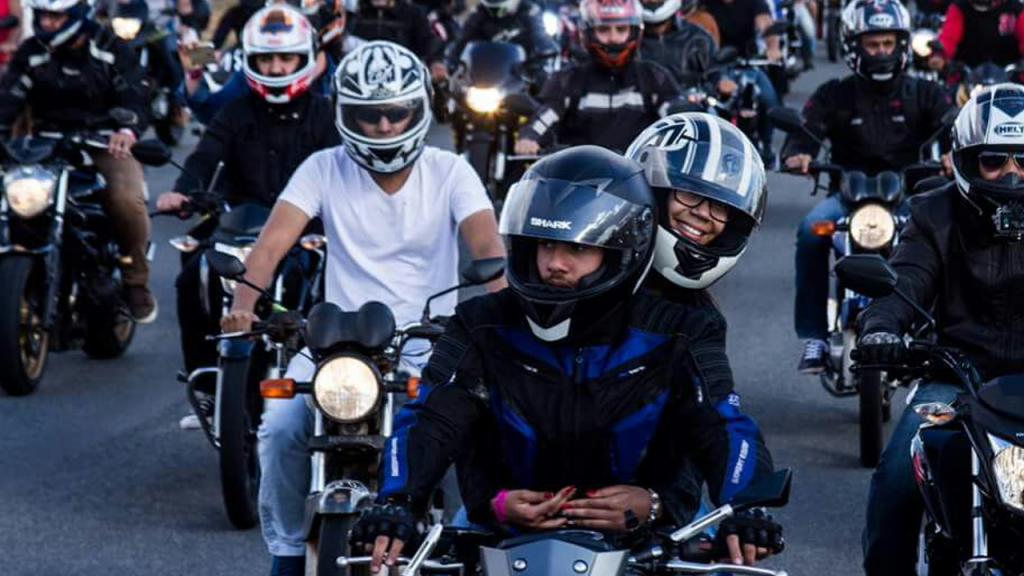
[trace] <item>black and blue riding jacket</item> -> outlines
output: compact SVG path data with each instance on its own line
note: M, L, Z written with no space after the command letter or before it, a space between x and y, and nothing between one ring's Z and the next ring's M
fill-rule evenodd
M757 468L772 468L755 422L738 411L738 397L732 395L715 406L703 372L724 361L725 327L718 315L644 294L622 305L621 321L581 346L538 341L526 326L514 295L507 290L461 303L424 372L419 397L399 413L382 462L380 499L407 498L421 507L452 462L458 463L461 490L471 521L489 520L489 501L501 488L553 491L572 485L583 491L622 483L653 488L664 496L669 511L679 470L687 460L697 464L715 502L726 502L747 484Z

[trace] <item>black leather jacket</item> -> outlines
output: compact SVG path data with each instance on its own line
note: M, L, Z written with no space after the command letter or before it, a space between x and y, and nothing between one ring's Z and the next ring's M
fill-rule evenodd
M927 310L933 303L940 344L958 347L965 352L986 379L1012 373L1024 372L1024 277L1024 242L994 239L994 225L989 217L981 215L962 198L954 183L937 190L910 198L911 218L891 259L891 263L900 275L899 286L903 292ZM914 310L897 296L893 295L875 301L861 313L862 334L881 331L902 334L910 328L915 318Z
M340 144L340 138L334 124L333 108L329 100L324 97L307 92L287 105L272 105L250 92L222 109L208 126L196 148L185 162L186 172L182 172L175 184L175 190L184 193L205 188L215 172L218 162L223 161L224 165L217 190L222 191L229 204L256 202L268 206L273 204L297 167L314 152Z
M751 479L756 469L771 470L771 457L755 440L760 431L751 419L732 419L711 401L708 381L729 373L724 351L724 326L710 313L643 294L613 312L607 329L574 346L542 342L532 335L509 289L461 303L423 374L419 399L399 413L383 459L381 499L400 498L422 505L453 459L457 461L462 495L472 521L489 521L489 501L502 487L553 491L572 484L582 490L618 484L652 487L665 497L667 511L675 512L677 473L686 457L697 463L715 502L727 501Z
M898 77L888 91L874 89L873 83L852 75L845 78L828 81L817 89L804 107L803 116L809 130L832 143L832 162L849 169L856 169L872 174L885 170L896 170L918 161L920 146L942 126L942 117L953 105L950 95L936 83L904 75ZM783 151L783 158L802 153L816 156L819 146L804 134L790 134Z
M549 77L538 96L541 106L531 119L520 131L520 137L548 144L556 134L558 145L596 144L622 153L641 131L664 115L670 104L679 99L681 90L669 71L656 63L633 59L625 68L613 71L592 61L560 70Z
M648 30L643 36L640 54L646 60L656 62L669 70L677 82L682 86L689 86L702 79L705 72L710 68L715 49L714 39L702 28L675 16L671 26L665 34L657 36Z
M367 40L385 40L394 42L408 48L427 64L443 60L443 42L432 32L425 8L406 0L396 0L390 9L375 8L368 2L360 3L358 15L350 25L352 35Z
M143 71L136 54L126 43L111 32L93 22L83 24L84 42L78 48L66 45L52 54L46 45L33 38L27 39L19 46L0 84L0 126L10 127L27 103L32 106L33 122L58 129L83 129L87 121L93 121L108 114L112 108L119 107L135 112L138 122L121 125L110 124L105 127L130 128L139 136L144 132L148 123L148 103Z
M518 44L524 48L528 58L534 55L557 51L558 47L549 35L545 32L542 19L542 11L538 5L528 1L522 1L516 12L501 18L496 18L481 5L467 18L458 39L451 44L447 52L448 65L451 69L458 61L465 46L472 41L480 41L509 42Z

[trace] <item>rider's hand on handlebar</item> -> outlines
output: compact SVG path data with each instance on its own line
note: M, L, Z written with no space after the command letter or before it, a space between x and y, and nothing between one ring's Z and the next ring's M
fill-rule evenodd
M131 147L136 143L137 139L133 131L125 128L118 131L109 138L108 145L108 152L116 158L122 160L131 159Z
M223 316L220 322L222 331L226 333L235 332L247 332L251 331L253 323L259 321L259 317L250 311L244 310L232 310L227 315Z
M570 486L562 489L556 493L545 493L528 490L510 490L505 493L503 502L497 503L497 496L492 502L492 509L499 505L504 507L505 521L510 524L535 529L555 529L563 526L568 523L568 518L558 516L563 507L575 493L575 487Z
M587 492L587 498L572 500L566 504L562 514L570 518L569 525L587 528L625 532L632 528L627 525L626 516L627 511L632 512L633 516L645 523L650 513L652 504L650 492L642 487L626 485L617 485Z
M515 153L521 155L535 155L539 153L540 149L539 143L533 140L522 138L515 143Z
M784 162L786 170L803 174L807 174L813 158L807 154L797 154L785 158Z
M724 539L729 556L726 560L738 565L754 566L755 561L780 552L784 549L783 531L782 526L775 522L772 516L763 509L758 508L748 511L740 512L723 522L719 529L719 538Z
M351 532L351 543L367 551L372 550L371 573L378 573L382 564L393 566L407 543L412 543L418 535L415 517L411 509L406 505L394 503L376 504L364 511Z
M861 336L856 347L851 353L851 357L858 362L867 365L892 365L902 363L906 355L906 347L903 340L899 335L888 332L874 332Z
M175 191L169 191L160 195L157 200L156 205L157 210L161 212L174 212L181 211L186 204L189 203L189 198L183 194Z
M948 178L953 177L953 163L951 153L945 153L940 158L942 166L942 175Z
M431 76L433 81L438 82L443 80L448 77L448 73L446 65L442 62L434 62L430 64L430 70Z
M717 88L719 95L726 98L732 95L737 90L738 86L737 82L730 78L723 78L718 81Z

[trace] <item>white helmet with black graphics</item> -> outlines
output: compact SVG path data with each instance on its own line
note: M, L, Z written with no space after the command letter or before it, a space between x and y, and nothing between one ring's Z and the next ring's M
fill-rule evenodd
M316 32L306 18L298 9L286 4L275 4L257 11L249 20L242 31L242 46L244 57L243 72L251 89L271 104L286 104L308 90L316 75ZM262 74L256 60L267 54L296 54L301 58L294 72L284 75Z
M337 127L346 150L355 161L369 170L381 173L394 173L412 164L423 150L432 119L431 109L432 93L430 75L423 63L408 49L389 41L373 41L365 44L345 57L339 64L334 77L334 94Z
M746 249L750 236L762 221L767 199L767 181L763 163L754 145L737 127L719 117L704 113L685 112L671 115L657 121L642 132L627 149L626 156L643 166L646 178L658 201L659 217L653 269L670 282L683 288L705 289L726 274L736 263ZM673 212L669 207L670 200L692 210L707 202L707 216L724 224L719 233L708 240L682 233L673 226Z

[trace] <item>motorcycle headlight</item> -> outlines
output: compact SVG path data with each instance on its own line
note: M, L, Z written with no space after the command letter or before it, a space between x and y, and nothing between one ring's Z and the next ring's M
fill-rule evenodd
M930 30L915 31L912 37L911 46L914 53L918 56L924 58L931 56L932 52L930 44L936 37L936 34Z
M342 423L350 423L362 420L373 413L377 406L383 390L378 370L366 360L357 356L341 355L330 359L320 366L314 378L313 386L314 400L318 408L330 419Z
M896 225L895 220L889 210L880 204L866 204L856 210L850 218L849 227L851 238L859 247L869 250L877 250L888 244L894 238Z
M126 41L132 40L136 38L142 27L142 20L135 18L114 17L111 21L112 28L115 34L120 38Z
M479 113L493 113L499 109L504 95L496 88L488 88L470 87L467 92L466 98L466 102L469 108Z
M24 166L15 169L5 175L3 182L7 201L12 210L19 216L26 219L35 217L47 209L53 204L56 185L56 175L41 167L35 166Z
M988 434L988 440L995 456L992 463L993 469L1002 501L1006 504L1024 513L1024 448L998 437Z
M241 246L219 243L215 243L214 248L217 251L234 256L244 263L251 252L253 248L253 244ZM225 278L221 278L222 286L224 290L227 294L233 294L237 285L237 281Z
M547 34L552 37L557 36L560 28L559 23L559 17L554 13L546 10L542 15L542 20L544 29Z

